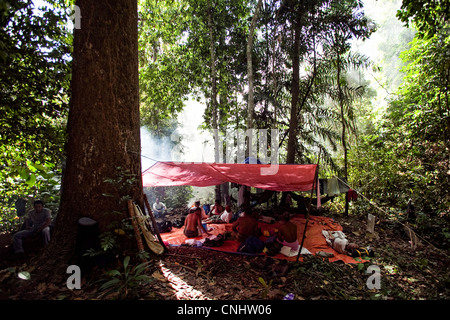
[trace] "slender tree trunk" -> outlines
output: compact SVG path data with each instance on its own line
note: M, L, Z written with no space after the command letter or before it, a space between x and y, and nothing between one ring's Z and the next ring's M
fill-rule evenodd
M272 67L273 89L273 101L274 109L273 128L277 130L277 111L278 113L277 106L277 99L278 85L277 81L276 64L276 44L277 40L274 40L272 51Z
M218 118L217 95L217 87L216 62L214 33L212 21L213 20L212 13L212 7L210 2L208 2L208 25L210 41L211 77L211 107L213 114L212 121L213 119L214 137L215 162L218 163L220 159L219 141L218 126ZM221 199L221 186L217 185L215 188L215 199Z
M249 29L249 33L248 37L246 50L247 62L248 84L249 88L248 97L248 101L247 124L247 129L251 129L253 124L254 99L254 77L253 72L252 57L253 41L254 33L256 26L256 22L258 18L260 9L262 5L262 0L259 0L256 7L255 12L252 18L251 24Z
M228 199L229 197L229 182L226 182L221 185L221 189L222 203L225 203L225 205L229 205L230 204ZM230 148L230 146L227 146L228 141L225 139L221 142L222 144L222 155L223 163L228 163L232 159L228 159L227 154L227 148ZM224 96L220 96L219 101L221 105L226 105L228 102L227 98ZM220 119L222 119L227 116L224 113L223 109L221 108L219 113ZM225 126L222 130L224 137L227 137L227 127Z
M98 222L100 233L109 230L114 223L118 225L129 216L125 196L135 200L143 207L140 152L140 129L139 106L137 26L137 1L117 0L113 3L107 0L88 1L80 0L76 2L81 12L81 28L74 31L73 71L72 76L72 94L67 128L68 140L66 147L67 159L62 185L61 203L52 239L48 249L48 263L66 267L73 255L76 241L77 223L80 217L89 217ZM120 243L122 249L132 250L136 249L136 241ZM124 181L125 176L133 181Z
M254 101L254 80L252 60L253 41L254 33L256 26L256 21L257 21L262 4L262 0L258 0L254 15L253 15L249 31L246 50L247 60L248 85L249 87L248 97L247 116L247 129L253 129L253 123ZM249 157L251 156L250 152L252 143L252 134L249 134L246 138L246 153Z
M291 88L291 105L290 120L286 163L291 164L295 163L296 146L298 127L298 109L300 89L299 86L299 66L300 62L299 51L300 40L301 26L298 18L295 25L294 36L293 50L292 63L292 68L293 72Z
M341 76L341 70L340 53L337 49L337 77L338 99L340 111L342 126L342 130L341 137L344 154L344 176L346 183L348 180L348 161L347 156L346 131L345 117L344 108L344 99L340 80ZM348 198L346 194L345 201L345 211L344 213L347 217L349 207Z

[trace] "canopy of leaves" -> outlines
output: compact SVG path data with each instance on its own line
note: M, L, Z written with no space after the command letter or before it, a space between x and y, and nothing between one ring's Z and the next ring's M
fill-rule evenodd
M423 0L403 0L402 5L400 10L398 10L397 17L409 27L411 20L419 32L419 37L429 38L435 35L443 25L450 23L450 0L437 0L433 1Z
M49 6L37 9L32 1L2 1L0 9L0 127L0 188L2 195L2 208L7 211L3 212L0 224L9 219L5 212L13 212L11 204L19 197L32 196L39 196L50 202L57 202L55 188L58 183L57 177L60 172L64 153L65 129L71 73L70 57L71 47L71 38L65 26L66 20L66 11ZM51 3L56 6L56 2Z

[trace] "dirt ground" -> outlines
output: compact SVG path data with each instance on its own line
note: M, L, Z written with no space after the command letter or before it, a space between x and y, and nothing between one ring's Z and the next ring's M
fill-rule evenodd
M0 299L15 300L76 300L97 299L194 300L280 300L290 293L294 300L383 300L450 299L449 253L435 248L427 243L420 243L416 249L411 248L408 237L402 226L395 222L380 219L375 226L376 236L366 233L366 219L351 215L346 217L340 215L333 218L342 225L344 232L351 241L366 246L370 245L375 250L375 257L364 263L352 265L338 262L330 263L327 259L311 256L298 263L258 256L246 256L190 247L171 247L167 253L152 257L143 272L147 277L139 280L130 271L128 278L124 278L123 265L118 265L109 269L117 269L121 275L119 283L126 284L109 293L101 289L101 285L114 278L106 273L108 270L94 269L90 275L82 278L81 289L68 290L66 282L56 283L39 282L35 279L33 261L39 257L40 251L39 247L19 260L11 260L11 235L7 233L0 234ZM375 287L376 281L372 276L376 275L379 269L379 288ZM140 262L131 262L135 266Z

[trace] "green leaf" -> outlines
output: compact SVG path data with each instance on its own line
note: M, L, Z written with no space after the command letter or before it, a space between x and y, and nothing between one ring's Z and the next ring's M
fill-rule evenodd
M100 287L99 289L101 290L105 290L112 287L117 286L121 281L118 279L114 279L110 280L106 282L101 286Z
M126 256L124 259L124 264L123 262L124 268L124 270L127 270L129 264L130 258L130 256Z
M21 170L20 168L19 174L22 179L27 180L28 180L29 176L28 170L26 168L22 168Z
M26 184L30 186L34 186L36 183L36 175L32 173L32 175L31 173L26 181Z
M111 270L107 272L107 275L112 277L115 276L121 276L121 273L117 270Z

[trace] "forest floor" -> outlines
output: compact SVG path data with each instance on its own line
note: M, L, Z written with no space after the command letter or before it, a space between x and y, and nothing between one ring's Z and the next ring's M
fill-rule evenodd
M288 262L261 256L246 256L189 247L171 247L167 253L152 257L143 273L149 277L139 279L131 272L124 278L123 266L114 267L122 277L114 292L109 294L100 289L101 285L112 278L105 273L107 270L94 270L89 277L83 277L80 289L68 290L66 282L56 283L39 282L34 276L33 260L39 258L39 252L31 253L18 260L9 260L11 235L7 233L0 234L0 299L17 300L93 300L127 299L172 300L181 299L198 300L258 300L262 299L281 300L289 293L296 300L438 300L450 298L449 252L439 250L426 242L419 244L414 251L411 247L408 237L400 224L386 220L377 220L375 237L366 232L366 219L353 215L347 216L337 215L332 217L342 225L344 232L352 242L369 245L375 250L375 257L368 262L357 264L346 264L312 256L306 257L303 262ZM374 264L380 271L380 287L371 289L367 284ZM128 285L118 288L119 283ZM132 286L139 282L137 287Z

